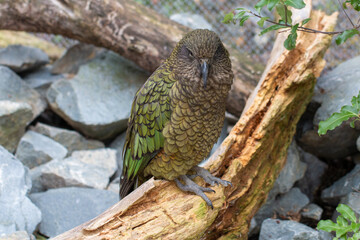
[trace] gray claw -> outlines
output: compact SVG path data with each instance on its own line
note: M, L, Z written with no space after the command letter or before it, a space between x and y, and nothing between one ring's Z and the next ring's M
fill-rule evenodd
M231 182L224 180L223 180L212 175L211 174L210 172L203 168L198 166L196 166L192 168L194 169L192 170L196 171L196 176L199 176L203 178L205 182L211 185L212 186L220 184L226 187L230 185L231 186L232 186ZM193 174L192 176L194 176Z
M208 197L203 193L206 192L215 192L213 189L209 188L202 187L198 185L194 182L187 176L185 175L183 175L179 177L185 184L182 183L178 180L180 179L175 179L175 182L177 185L181 190L190 192L194 193L199 196L203 198L207 204L208 205L213 209L213 207L212 203Z

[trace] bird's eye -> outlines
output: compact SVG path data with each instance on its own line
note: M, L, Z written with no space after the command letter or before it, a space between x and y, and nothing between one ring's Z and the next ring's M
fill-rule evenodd
M192 58L194 58L194 57L191 51L189 51L188 55Z

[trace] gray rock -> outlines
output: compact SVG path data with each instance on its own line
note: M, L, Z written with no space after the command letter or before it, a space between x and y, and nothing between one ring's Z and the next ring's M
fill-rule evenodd
M287 192L292 188L296 181L297 181L303 177L307 168L307 166L304 162L300 161L300 155L295 142L294 140L288 148L287 156L287 160L284 167L281 171L279 176L275 182L273 188L269 194L270 198L276 197L279 193L283 194Z
M312 203L311 203L304 207L301 213L301 215L304 219L305 218L313 220L318 221L322 218L321 217L323 210L321 207L316 204Z
M130 114L131 106L135 93L148 77L146 73L140 70L134 65L112 52L107 53L81 66L79 72L71 81L65 80L61 80L52 84L47 93L47 98L53 111L62 117L71 125L83 133L87 136L98 139L110 139L126 129L127 125L127 120Z
M329 166L325 163L321 161L315 156L309 153L305 152L301 150L300 152L301 160L307 164L307 169L303 178L299 180L296 184L296 188L297 186L303 193L307 195L311 202L312 201L313 201L317 191L318 191L322 182L322 178L328 167Z
M296 188L292 188L289 192L281 196L275 203L275 211L281 216L290 216L297 215L301 210L304 207L309 203L309 201L308 197L301 192L300 189Z
M270 218L277 214L277 209L281 209L281 205L279 205L279 200L275 200L278 195L287 193L293 186L295 182L303 177L306 170L306 164L300 161L300 155L294 140L289 147L288 152L286 164L280 173L278 179L276 180L272 189L269 193L266 203L261 207L254 217L257 223L261 225L261 224L266 218Z
M342 63L332 70L318 79L315 89L313 101L321 103L321 105L317 110L314 117L313 124L318 127L319 122L328 118L335 112L339 112L342 106L351 104L351 98L358 95L360 87L360 83L358 80L360 76L360 71L358 68L360 61L360 56L359 56ZM352 129L347 121L340 126L329 132L326 135L319 137L317 133L317 129L310 130L303 135L300 146L306 151L311 153L317 156L332 159L345 157L356 152L356 140L360 134L359 127Z
M326 202L335 206L339 203L340 199L341 198L350 193L355 189L360 189L360 165L356 165L354 169L349 173L341 178L337 181L331 186L323 190L321 195L321 199L325 202Z
M40 67L48 63L49 63L49 58L46 53L39 49L31 47L19 45L11 45L3 49L0 49L0 64L6 66L10 68L16 72L22 72L32 70Z
M340 203L348 205L355 213L357 218L359 219L360 215L360 193L358 192L351 192L349 193L341 199ZM333 221L336 221L336 219L339 215L339 214L336 210L333 214L333 218L332 216Z
M32 110L30 105L26 103L21 103L3 100L0 100L0 145L1 145L11 152L14 152L22 135L24 134L26 126L31 120L33 116Z
M87 187L101 189L105 189L109 183L109 179L115 172L117 168L116 157L116 151L112 149L97 149L95 150L74 151L71 157L62 160L55 159L38 167L31 169L30 173L35 187L32 191L33 192L54 188L69 187L75 186L78 187Z
M28 174L28 169L22 165L22 163L18 160L4 148L0 146L0 224L0 235L5 234L11 234L17 231L26 231L30 234L33 232L41 220L41 212L26 196L31 187L31 181Z
M170 19L183 25L184 25L193 29L206 29L213 30L212 26L211 25L202 15L190 13L178 13L170 16Z
M62 74L66 73L75 74L78 72L80 66L91 60L96 57L103 52L104 52L104 49L96 47L95 46L81 43L79 43L69 48L66 52L61 58L54 62L51 72L54 74Z
M50 67L46 66L39 69L24 76L23 75L23 80L32 88L37 90L41 95L41 96L45 98L47 89L49 88L51 84L61 79L65 79L65 76L61 75L55 75L50 72Z
M35 90L28 86L20 77L7 67L0 66L0 100L7 100L20 103L26 103L30 105L32 109L33 113L33 119L40 115L46 107L46 102L41 98L39 93Z
M0 234L0 240L35 240L35 237L33 235L29 235L26 231L16 231L14 233L2 236Z
M343 158L357 152L356 145L356 141L360 133L360 131L352 128L349 126L349 122L345 122L334 130L328 131L325 135L319 136L316 129L312 129L304 132L298 140L299 146L304 150L318 157L330 159L336 159Z
M318 125L319 122L324 120L328 118L335 112L339 112L342 106L351 104L351 100L353 96L357 96L360 88L360 84L358 80L360 77L360 70L358 67L360 63L360 56L351 59L346 61L340 64L335 68L326 74L320 77L317 81L314 94L314 100L321 103L321 107L317 111L314 118L314 124Z
M69 156L73 152L79 150L87 150L103 148L106 146L102 142L95 140L89 140L82 136L78 132L59 128L51 126L41 123L37 123L35 127L31 127L31 131L32 130L53 139L54 140L67 148Z
M30 130L26 132L26 133L21 139L16 151L16 156L26 167L32 168L48 162L53 159L63 159L67 155L67 151L65 147L50 138Z
M284 221L276 219L266 219L262 224L260 233L259 240L321 240L319 232L303 224L293 221Z
M53 189L43 193L35 193L30 195L31 200L40 208L43 216L43 219L39 228L40 233L49 237L53 237L77 226L95 217L100 214L119 200L118 194L104 190L81 188L71 187L73 188L65 188Z
M123 162L123 156L122 151L123 153L123 148L126 137L126 131L121 134L111 143L109 147L114 149L117 151L116 155L117 159L118 169L115 176L120 176L122 172Z

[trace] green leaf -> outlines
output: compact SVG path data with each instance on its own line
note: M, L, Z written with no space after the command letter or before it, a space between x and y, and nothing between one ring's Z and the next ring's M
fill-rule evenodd
M336 231L341 229L342 228L335 223L330 220L322 220L318 222L317 228L318 230L322 230L328 232Z
M351 0L351 4L356 11L360 11L360 1L358 0Z
M269 11L273 11L271 10L278 4L280 0L268 0L268 4L267 5L269 6L267 6L269 10Z
M350 126L351 128L355 128L355 123L356 119L350 122Z
M284 5L280 4L276 6L276 10L279 15L280 16L282 21L285 23L285 19L287 18L287 23L291 25L292 21L291 16L292 18L292 12L289 10L288 10L286 6L284 7ZM286 17L285 13L285 7L286 7L287 15Z
M284 5L291 6L297 9L301 9L305 7L306 6L303 0L287 0L283 3L286 4Z
M231 12L225 15L223 20L222 23L228 24L229 23L233 20L234 16L233 12Z
M334 113L327 119L323 121L320 121L319 125L318 134L321 135L325 135L328 130L332 130L343 122L346 121L352 117L358 117L358 113L357 109L352 106L350 106L346 105L341 108L340 113Z
M269 27L264 29L264 30L261 31L259 35L262 35L270 31L277 30L283 28L287 28L286 26L278 25L273 25Z
M360 91L358 95L359 96L353 96L352 101L351 99L352 106L356 109L357 109L358 112L360 112Z
M303 20L301 24L301 26L305 25L307 23L312 19L310 18L306 18L308 19Z
M346 236L347 233L352 231L351 228L351 226L339 226L341 227L337 230L336 231L336 237L343 239L341 238L344 237L345 237L344 239L346 239L345 235Z
M358 232L354 234L353 237L354 240L360 239L360 232Z
M243 8L237 8L234 10L243 11L247 11L247 9Z
M356 29L347 29L349 30L345 30L344 32L337 36L336 40L335 40L337 45L339 45L343 43L348 39L352 37L357 34L359 34L359 31Z
M340 214L337 218L337 224L340 226L345 226L345 227L349 225L347 220L341 215Z
M263 27L264 23L268 18L269 20L269 17L263 17L256 23L261 27Z
M291 32L288 37L284 42L284 45L287 50L291 50L295 48L296 44L297 34L297 29L299 25L300 24L297 24L293 26L292 25Z
M350 207L344 204L339 204L337 208L336 209L344 218L352 222L356 222L356 218L355 213Z
M261 9L268 4L268 0L261 0L253 7L257 10L256 11L260 13Z
M233 18L233 20L239 19L243 16L245 15L246 11L239 11Z
M240 20L239 22L240 26L243 26L245 22L250 16L248 14L247 16L243 16Z
M353 231L354 232L359 232L360 234L360 223L353 222L351 223L351 227Z

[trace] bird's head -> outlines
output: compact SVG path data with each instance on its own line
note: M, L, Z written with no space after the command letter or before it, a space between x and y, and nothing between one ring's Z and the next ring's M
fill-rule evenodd
M208 85L217 84L221 84L223 79L233 79L229 76L218 77L218 75L226 75L232 74L231 67L231 63L228 53L217 34L213 31L202 29L197 29L186 34L176 46L170 58L173 62L174 70L178 78L186 84L193 85L202 85L205 89Z

